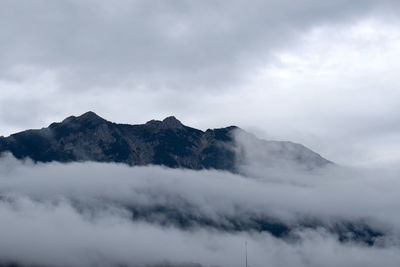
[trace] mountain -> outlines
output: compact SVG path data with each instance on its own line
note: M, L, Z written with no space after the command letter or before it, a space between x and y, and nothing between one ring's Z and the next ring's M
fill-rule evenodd
M36 162L47 162L54 161L63 162L86 161L125 163L131 165L146 165L150 164L159 165L175 168L204 169L217 169L235 172L237 164L245 159L249 153L249 149L237 140L236 136L246 136L246 140L250 140L250 154L259 149L269 156L265 160L267 164L278 161L288 161L311 168L324 166L332 162L323 158L318 154L301 145L290 142L267 141L258 139L252 135L235 126L203 131L186 126L174 117L168 117L161 121L157 120L152 120L144 124L134 125L112 123L102 118L93 112L88 112L78 117L71 116L59 123L52 123L49 127L36 130L29 130L13 134L8 137L0 137L0 153L10 151L17 159L30 158Z

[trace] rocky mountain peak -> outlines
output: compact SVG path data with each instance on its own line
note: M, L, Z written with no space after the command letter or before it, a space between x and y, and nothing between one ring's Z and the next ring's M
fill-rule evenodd
M29 130L14 134L6 138L0 138L0 154L9 150L17 159L30 158L36 162L48 162L52 161L67 162L81 161L112 162L125 163L131 165L162 165L174 168L178 167L194 169L216 169L236 172L236 164L243 161L242 157L249 155L244 148L238 147L236 133L240 128L233 126L223 128L209 129L205 132L184 125L172 115L162 120L152 120L144 124L135 125L112 123L102 118L95 113L90 111L78 116L71 116L59 123L52 123L49 127L36 130ZM288 161L307 166L323 166L331 163L318 154L299 145L287 142L266 141L251 137L246 143L250 143L250 152L255 151L267 156L264 161L266 165L282 161ZM247 153L237 153L243 151Z
M89 111L83 114L76 118L79 120L86 121L92 121L90 122L97 121L104 121L104 119L103 118L99 116L95 113L91 111Z
M177 119L173 116L168 116L170 117L166 117L162 122L163 127L166 128L182 128L183 126L183 124Z
M168 116L170 117L167 117L161 121L157 120L152 120L147 122L146 125L150 127L161 129L182 129L184 126L180 121L173 116Z
M90 111L87 112L77 117L75 116L71 116L63 120L62 123L63 124L75 123L80 124L99 124L105 122L106 122L106 120L99 116L94 112Z

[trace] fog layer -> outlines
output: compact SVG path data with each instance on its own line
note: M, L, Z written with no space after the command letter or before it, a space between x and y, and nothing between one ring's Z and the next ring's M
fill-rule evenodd
M398 189L400 185L395 170L358 170L341 168L336 166L312 171L284 171L278 167L252 168L252 173L246 176L210 170L194 171L151 166L147 167L130 167L123 165L94 163L52 164L34 164L28 161L21 162L6 154L0 161L0 257L2 262L51 266L107 266L118 265L141 266L157 264L219 266L244 266L244 242L248 242L250 266L397 266L400 261L399 246L399 214ZM251 169L251 163L245 169Z

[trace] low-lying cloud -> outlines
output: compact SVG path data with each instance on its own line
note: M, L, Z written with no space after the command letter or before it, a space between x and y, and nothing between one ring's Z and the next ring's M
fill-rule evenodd
M248 242L249 266L396 266L400 261L399 248L398 181L396 171L364 170L347 169L334 166L312 171L282 171L278 167L258 170L258 175L252 177L211 170L197 171L164 168L156 166L142 167L129 167L124 165L95 163L47 164L34 164L28 161L21 162L7 155L0 162L0 258L3 263L44 266L236 266L244 266L244 243Z

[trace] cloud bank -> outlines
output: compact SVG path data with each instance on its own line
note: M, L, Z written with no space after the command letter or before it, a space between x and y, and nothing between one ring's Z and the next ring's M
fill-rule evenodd
M224 172L169 169L154 166L144 167L129 167L124 165L92 163L50 164L35 164L28 162L20 162L7 155L0 160L0 258L3 263L13 263L43 266L197 266L244 266L244 243L248 242L250 266L396 266L400 259L398 252L399 242L398 187L397 171L379 170L352 170L335 167L311 172L283 172L278 168L260 169L257 177L242 176Z

